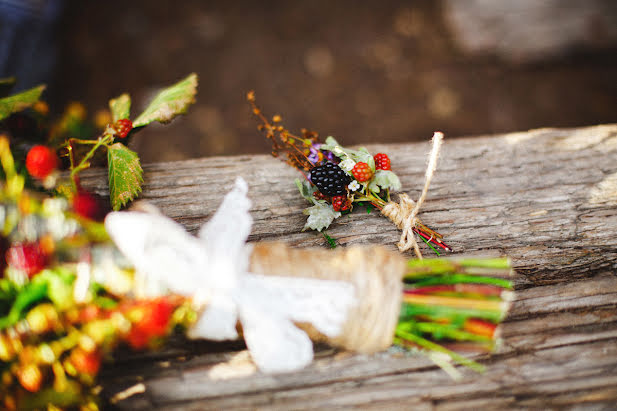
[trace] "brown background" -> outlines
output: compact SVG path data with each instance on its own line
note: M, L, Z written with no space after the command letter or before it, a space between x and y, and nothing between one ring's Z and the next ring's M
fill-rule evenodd
M549 126L573 126L617 121L617 62L616 7L609 1L560 2L551 9L535 10L534 2L523 2L511 7L506 1L480 7L476 1L396 1L364 2L350 1L238 1L216 2L197 1L112 0L103 2L69 2L60 25L60 58L49 95L56 106L72 100L84 101L92 111L105 106L108 99L128 90L133 97L136 112L160 86L167 85L194 71L200 75L198 100L187 116L166 127L152 127L141 132L131 144L145 161L167 160L235 153L268 153L268 145L258 133L245 100L245 92L255 88L259 103L268 114L280 113L289 129L310 128L324 136L333 135L344 143L395 142L428 139L434 130L443 130L449 137L510 131ZM484 49L472 49L463 38L474 31L490 41ZM536 42L547 41L549 46L539 52L525 49ZM584 27L575 34L570 18L576 18Z

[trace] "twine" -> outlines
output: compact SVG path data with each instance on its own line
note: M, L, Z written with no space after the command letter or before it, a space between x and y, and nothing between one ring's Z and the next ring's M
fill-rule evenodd
M435 132L432 139L432 147L425 175L425 183L421 195L416 203L406 194L399 194L399 203L391 202L385 205L381 212L395 224L398 228L402 230L401 237L397 245L400 251L403 252L413 248L418 258L423 259L413 231L419 221L417 215L426 198L428 190L436 168L439 153L444 135L440 132Z
M373 247L369 248L356 246L343 249L330 250L312 249L293 249L281 243L254 243L249 267L251 272L261 274L346 281L354 285L355 289L356 302L349 311L347 320L340 335L329 339L308 324L297 324L315 341L325 341L331 345L366 354L384 350L391 346L400 311L402 291L402 278L406 265L404 258L381 247Z

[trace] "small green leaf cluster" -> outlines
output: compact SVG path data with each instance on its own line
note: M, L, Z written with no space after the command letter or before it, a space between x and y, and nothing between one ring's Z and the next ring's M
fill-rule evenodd
M143 181L143 172L138 155L119 140L131 135L153 122L168 123L177 116L186 113L190 105L194 103L198 82L197 74L193 73L175 84L160 91L153 99L144 111L131 121L131 97L126 93L110 100L107 121L111 120L98 138L90 139L92 130L84 126L85 109L79 104L74 104L55 127L51 127L47 139L48 144L66 150L66 155L69 159L72 190L75 194L79 190L77 175L83 170L89 167L98 149L104 147L107 151L110 198L112 209L118 210L137 197L140 192ZM42 85L7 97L0 98L0 122L24 110L36 106L46 86ZM0 79L0 96L10 89L15 82L14 78ZM66 191L63 187L58 186L58 191ZM79 131L88 131L87 137ZM84 152L85 147L89 148Z

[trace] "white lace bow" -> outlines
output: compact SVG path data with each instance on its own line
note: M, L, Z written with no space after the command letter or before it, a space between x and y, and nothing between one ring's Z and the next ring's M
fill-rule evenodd
M135 267L145 287L144 292L151 297L172 292L193 298L194 302L204 307L198 320L189 331L189 337L216 340L237 339L236 322L241 321L245 341L253 359L260 370L267 372L281 372L299 369L310 363L313 357L312 343L306 333L295 326L293 322L310 323L325 336L334 337L340 334L349 309L354 303L354 288L350 283L335 281L290 277L264 276L248 272L250 248L245 244L251 229L252 219L249 214L250 202L246 195L248 186L242 178L237 178L233 190L229 192L213 217L201 229L197 238L191 235L179 224L161 214L136 212L112 212L105 219L105 227L116 245Z

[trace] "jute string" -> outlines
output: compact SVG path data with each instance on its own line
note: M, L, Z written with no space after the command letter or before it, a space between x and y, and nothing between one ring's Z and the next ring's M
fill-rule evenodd
M439 153L444 135L440 132L435 132L432 139L432 147L425 175L425 183L421 195L416 203L406 194L399 194L399 203L394 202L390 202L380 211L395 224L398 228L402 230L401 237L397 245L400 251L403 252L413 248L418 258L423 259L413 231L413 229L419 221L417 217L421 207L426 198L428 190L436 168Z
M250 263L250 271L261 274L347 281L355 286L356 302L348 314L348 318L340 335L331 339L325 337L308 324L299 324L314 341L325 341L332 345L363 353L372 353L386 349L391 345L400 310L402 294L402 277L405 271L406 261L401 255L393 253L381 247L353 247L333 250L311 249L293 249L281 243L264 243L260 242L253 245Z

